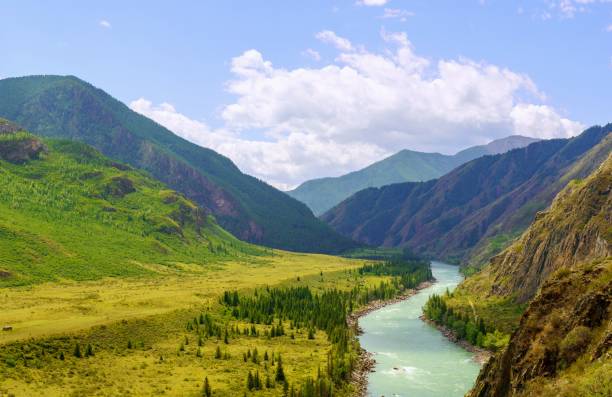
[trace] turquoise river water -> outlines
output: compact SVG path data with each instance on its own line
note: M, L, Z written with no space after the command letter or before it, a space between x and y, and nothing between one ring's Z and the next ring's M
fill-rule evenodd
M432 270L437 282L404 301L389 305L360 318L359 323L364 332L360 337L361 347L374 354L376 362L375 371L368 376L368 395L374 397L461 397L472 387L480 368L472 358L472 354L451 342L436 329L419 319L423 306L430 295L434 293L441 294L447 289L453 290L462 278L458 271L458 267L438 262L432 262Z

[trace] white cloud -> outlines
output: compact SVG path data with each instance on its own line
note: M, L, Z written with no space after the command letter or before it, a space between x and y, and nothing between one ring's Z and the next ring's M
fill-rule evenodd
M528 76L497 66L465 59L431 60L416 53L405 33L381 31L381 35L388 48L379 54L351 44L337 46L336 39L328 41L340 49L335 61L317 68L284 69L275 66L256 50L249 50L232 60L231 69L233 77L227 84L227 90L237 98L221 109L222 128L213 129L202 122L192 120L181 114L171 105L163 103L157 106L142 98L130 104L133 109L150 117L187 139L225 154L237 163L241 169L280 187L292 187L307 179L342 174L362 167L404 148L417 150L450 152L512 134L520 134L544 138L572 136L580 132L584 126L561 115L545 102L545 97ZM261 141L248 138L255 132L261 136ZM324 37L339 38L332 31Z
M318 62L319 61L321 60L321 56L318 51L309 48L302 52L302 55L312 59Z
M106 29L110 29L112 26L110 22L104 19L99 21L99 26Z
M319 40L325 43L331 44L338 49L342 51L348 51L352 50L352 46L351 42L347 39L339 36L334 32L329 30L318 32L315 37Z
M356 4L358 5L369 6L383 6L388 3L388 0L358 0Z
M612 24L610 24L605 28L606 32L612 32Z
M414 16L414 13L406 10L400 9L385 8L383 14L380 18L387 19L398 19L403 22L405 22L406 21L408 17Z

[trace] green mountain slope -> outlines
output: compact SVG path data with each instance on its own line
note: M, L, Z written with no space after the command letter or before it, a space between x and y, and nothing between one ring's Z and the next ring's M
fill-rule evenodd
M492 260L490 265L481 272L463 282L448 303L456 312L480 313L466 302L494 302L505 298L519 303L530 302L505 350L501 351L483 368L471 393L472 397L539 396L602 396L611 394L612 356L610 352L612 342L612 154L588 179L572 181L557 197L547 211L540 213L532 225L514 244Z
M395 183L425 181L438 178L460 165L473 159L489 154L503 153L513 149L523 147L539 140L520 136L511 136L490 143L486 145L476 146L466 149L454 155L445 155L437 153L426 153L407 150L403 150L389 157L360 170L338 177L316 179L305 182L294 190L287 192L291 196L307 204L316 215L320 215L358 191L370 187L379 187Z
M274 247L299 251L338 252L356 246L353 242L337 234L314 216L305 205L257 179L244 174L228 159L213 151L188 142L147 118L136 113L104 92L74 77L50 76L32 76L0 80L0 116L15 121L37 135L66 138L87 143L93 146L107 156L148 171L155 177L212 212L223 227L241 239Z
M218 226L213 218L192 202L143 173L124 164L112 161L85 144L64 140L50 139L42 140L0 119L0 286L17 285L60 279L85 280L111 276L139 276L180 271L185 263L200 269L209 264L243 256L262 254L263 250L238 240Z
M419 254L459 262L468 262L473 255L478 254L481 262L504 248L529 225L537 211L544 209L571 178L581 178L591 173L612 149L612 123L604 127L592 127L575 138L543 141L499 155L485 156L467 163L439 179L426 182L397 184L360 191L321 217L339 232L367 244L391 247L407 247Z

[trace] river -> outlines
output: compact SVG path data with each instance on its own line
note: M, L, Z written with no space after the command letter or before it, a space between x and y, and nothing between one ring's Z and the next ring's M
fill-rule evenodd
M472 386L481 367L472 359L472 354L451 342L436 329L419 319L423 306L430 295L434 293L441 294L447 289L453 290L462 279L457 267L439 262L432 262L432 270L437 282L408 299L374 311L358 320L363 332L359 339L362 347L373 354L376 361L375 370L368 378L368 396L377 397L381 396L390 397L444 397L463 396Z

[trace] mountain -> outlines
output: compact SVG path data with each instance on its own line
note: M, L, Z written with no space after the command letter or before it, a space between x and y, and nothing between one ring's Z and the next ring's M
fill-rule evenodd
M506 299L529 303L509 341L507 348L501 351L484 366L471 393L470 397L541 396L602 396L611 394L612 356L610 350L612 344L612 154L589 178L571 182L556 198L549 209L539 213L534 222L518 240L490 263L483 271L463 282L454 294L471 297L470 301L485 301L496 302ZM476 311L472 305L464 305L463 310L470 312ZM453 297L449 304L456 312L463 309L453 306Z
M206 265L247 256L264 254L264 250L238 240L217 225L213 217L183 196L138 170L105 157L90 146L68 140L42 139L5 120L0 119L0 286L19 285L64 279L75 280L88 280L111 276L142 276L178 272L185 273L203 271Z
M379 187L391 184L405 182L425 181L438 178L460 165L471 160L485 155L503 153L516 148L524 147L539 140L533 138L518 136L511 136L491 142L486 145L475 146L461 151L454 155L445 155L437 153L426 153L407 150L403 150L389 157L360 170L338 177L323 178L306 181L294 190L286 193L308 205L316 215L320 215L333 207L356 192L369 187Z
M468 162L441 178L425 182L397 184L361 190L321 217L337 231L356 240L371 245L391 247L406 247L419 254L455 262L468 262L470 258L486 259L504 248L529 225L536 213L549 205L556 194L572 179L586 177L605 159L612 149L612 123L604 127L595 126L570 139L558 139L536 142L524 148L515 149L503 154L485 156Z
M0 116L15 121L37 135L75 140L90 144L107 156L148 171L155 177L211 212L222 226L240 239L277 248L311 252L339 252L356 245L352 241L340 236L316 218L305 205L257 179L242 173L229 159L213 151L188 142L151 120L135 112L103 91L75 77L69 76L32 76L0 80Z

